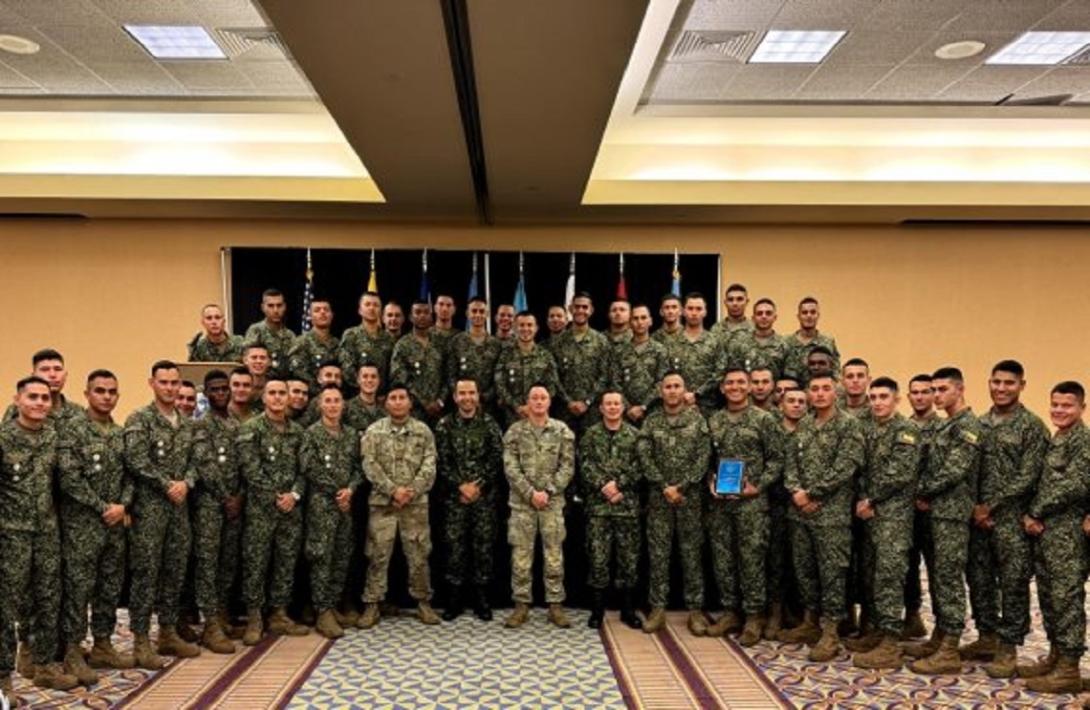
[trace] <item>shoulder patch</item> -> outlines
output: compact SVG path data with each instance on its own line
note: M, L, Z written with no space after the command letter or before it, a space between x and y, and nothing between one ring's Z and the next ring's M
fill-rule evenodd
M978 443L979 439L978 435L972 431L964 430L962 433L962 437L965 442L975 445Z
M898 442L901 443L913 445L917 443L917 437L913 433L907 432L901 432L898 436Z

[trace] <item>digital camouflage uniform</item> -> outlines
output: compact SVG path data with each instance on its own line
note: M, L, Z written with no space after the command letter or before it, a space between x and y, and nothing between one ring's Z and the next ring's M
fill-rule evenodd
M295 341L295 334L285 326L273 331L267 321L263 320L249 325L244 337L244 343L249 344L260 344L268 350L270 361L269 372L276 372L281 371L289 366L289 353Z
M393 336L380 326L377 333L371 334L361 325L347 328L341 336L339 357L341 364L344 382L349 384L354 389L357 382L359 368L366 363L377 366L383 388L390 382L388 378L391 358L396 342Z
M384 408L379 402L369 406L358 396L346 401L342 422L346 426L356 429L361 436L370 425L386 416Z
M347 581L346 597L350 599L358 599L362 593L367 567L365 551L367 531L367 519L369 510L368 495L369 484L364 479L352 499L352 515L354 523L352 561L349 566ZM362 437L370 425L385 417L386 413L382 404L378 402L372 405L365 404L358 396L346 401L342 422L344 426L352 427L360 434L362 447Z
M102 520L102 515L110 504L122 504L129 511L133 497L133 483L125 471L123 429L112 421L101 425L84 416L73 420L60 430L58 450L61 526L64 554L64 610L63 641L77 645L85 639L87 631L87 605L92 607L92 630L94 638L109 638L116 626L116 613L125 572L125 528L121 523L109 528Z
M667 331L664 327L660 327L651 334L651 339L665 347L676 341L684 336L684 328L679 325L678 329L674 331Z
M919 434L914 424L900 414L896 414L885 423L872 418L864 422L865 458L859 481L858 499L870 500L875 516L864 522L865 543L862 552L863 605L872 624L886 634L897 636L901 630L903 603L902 585L908 565L908 552L911 545L916 485L919 468Z
M496 390L497 405L502 409L507 427L520 419L517 408L526 404L528 392L535 383L543 383L553 399L554 405L560 405L567 401L560 386L556 363L551 353L543 347L536 344L525 354L516 343L502 350L496 364L494 382Z
M735 460L744 463L744 479L758 489L757 496L750 498L706 497L705 528L712 554L713 565L721 602L726 610L742 610L747 616L763 613L766 602L766 560L769 542L770 523L768 494L771 487L782 478L784 457L782 430L774 417L751 405L739 412L719 410L708 421L713 451L713 472L720 460ZM714 487L714 472L710 481Z
M659 399L659 384L671 366L665 346L649 338L646 342L637 344L630 340L614 346L610 354L609 373L608 379L612 387L622 393L627 407L640 406L650 409Z
M1079 658L1086 650L1085 582L1087 571L1087 541L1081 525L1090 504L1090 430L1080 421L1066 431L1054 433L1050 442L1036 494L1028 507L1028 514L1044 523L1044 531L1034 546L1035 569L1038 576L1038 595L1051 643L1065 656Z
M0 678L10 675L13 669L16 644L14 625L16 621L28 620L30 633L23 633L24 640L29 636L34 664L45 664L51 662L57 649L61 588L61 559L60 538L53 498L54 474L57 463L57 430L49 425L36 432L26 431L14 420L0 425L0 574ZM28 596L34 603L27 604Z
M236 443L239 468L246 492L242 545L243 577L243 598L248 609L263 609L267 600L272 608L284 607L291 601L292 587L303 534L303 507L300 502L305 491L305 480L299 467L299 451L304 431L296 422L288 421L280 427L263 413L241 425ZM298 498L290 513L281 512L276 506L277 496L293 492Z
M909 566L905 584L905 604L906 614L918 613L922 605L922 591L920 573L921 560L925 561L930 574L933 569L932 546L929 514L915 509L913 516L913 536L909 556ZM926 419L920 420L914 417L909 420L917 427L919 435L918 446L920 451L917 481L921 477L928 464L931 441L943 421L936 412L931 412ZM935 598L931 593L932 603Z
M647 417L641 430L638 443L639 461L649 487L649 501L647 515L647 536L650 566L649 601L652 607L663 608L668 604L670 560L673 543L676 537L681 556L685 607L691 611L703 608L704 594L702 558L703 527L701 519L705 477L708 471L711 449L707 423L696 407L686 407L676 414L669 414L664 410L656 410ZM677 485L684 499L678 504L670 504L663 494L665 488Z
M399 382L406 385L412 397L414 415L423 421L434 424L426 414L424 408L428 404L446 401L448 392L447 382L444 371L443 353L437 340L431 335L425 343L411 333L399 339L393 351L390 368L391 372L391 382Z
M840 355L834 338L819 331L811 341L803 343L797 331L786 338L787 346L783 375L792 376L804 387L809 383L809 370L807 366L807 359L812 350L820 346L829 350L833 355L832 370L839 371L840 365Z
M317 375L320 365L327 360L340 361L340 351L339 340L331 334L323 340L316 330L309 330L298 336L293 342L288 354L288 368L292 376L308 383L311 397L315 396L318 392Z
M445 536L447 544L446 581L456 589L469 580L479 587L490 584L493 574L493 550L496 522L496 487L503 470L503 438L499 426L491 416L479 410L473 417L466 418L456 411L441 418L435 430L438 476L444 483ZM465 504L460 501L459 485L475 481L481 494L474 502Z
M584 415L577 417L563 407L560 418L576 433L580 432L585 424L592 423L597 420L596 402L608 383L608 367L611 348L610 341L601 333L589 327L582 335L570 328L561 334L552 350L555 359L561 387L569 402L583 402L588 408Z
M452 338L460 332L464 332L454 327L446 328L441 328L437 323L429 329L429 335L445 361Z
M790 495L787 491L782 476L779 481L770 486L768 493L769 503L769 537L768 554L766 562L766 591L769 602L782 604L798 598L794 591L795 579L792 569L791 541L792 533L788 510L791 506ZM783 428L783 414L777 408L770 413L776 420L780 430L784 456L784 468L791 448L795 446L794 433Z
M448 346L445 365L449 392L454 394L457 379L469 377L477 382L481 407L486 411L490 411L495 401L496 395L494 382L496 365L502 348L500 341L492 335L486 334L481 342L475 342L472 335L467 332L461 332L451 338Z
M369 562L363 601L367 603L380 603L386 595L388 579L387 574L395 539L399 535L408 566L409 592L417 602L430 600L432 594L428 558L432 548L428 512L428 493L434 484L436 475L436 450L434 436L425 424L411 417L399 425L387 416L370 426L363 438L362 450L364 473L373 486L369 498L369 515L366 552ZM392 495L398 487L409 487L416 493L410 503L399 509L393 504Z
M748 318L744 318L739 321L731 321L728 317L720 320L713 324L709 331L714 336L720 340L724 349L729 349L730 347L737 338L747 333L752 333L755 327L752 321Z
M77 418L85 414L85 409L79 405L69 400L62 393L60 406L52 408L49 413L46 422L49 425L54 426L63 425L69 422L72 418ZM2 422L16 421L18 415L18 410L15 404L11 404L6 408Z
M617 589L629 589L635 586L641 539L640 524L639 484L641 476L637 450L638 430L624 421L616 432L608 430L602 421L588 428L579 443L579 451L586 515L586 543L588 562L588 584L592 589L603 590L609 586L609 568L612 551L616 550L616 572L614 583ZM623 497L619 503L612 504L602 495L601 488L613 480Z
M226 333L225 338L219 345L210 341L205 333L201 333L198 337L187 345L189 362L237 362L241 363L244 340L241 336Z
M919 481L917 497L930 502L929 519L932 538L934 568L928 579L935 605L936 627L949 635L959 638L964 628L966 601L964 576L967 562L969 537L969 524L978 477L982 431L979 421L968 407L942 423L935 433L928 455L928 464Z
M788 349L787 340L782 336L774 332L766 338L759 337L754 330L746 329L737 332L731 339L727 348L727 362L729 367L739 367L749 371L760 368L770 368L774 379L778 379L784 372Z
M687 390L695 395L702 413L709 415L716 410L719 394L720 378L726 367L725 351L721 346L723 342L709 331L701 331L697 338L691 340L684 334L679 338L669 340L665 343L670 369L676 370L683 376Z
M346 488L355 493L362 479L360 432L344 425L338 434L331 433L320 420L303 433L299 456L301 471L307 482L305 555L311 566L311 588L313 605L319 610L332 609L341 599L353 550L353 520L351 507L343 512L337 507L336 498L339 491Z
M971 525L967 576L974 622L979 632L997 634L1004 643L1020 646L1030 627L1029 602L1029 583L1033 573L1033 558L1030 539L1024 532L1022 519L1037 487L1049 441L1049 432L1043 421L1019 403L1008 416L1000 416L993 409L978 419L982 429L980 474L975 501L989 505L994 526L990 531Z
M851 528L854 477L864 462L864 437L861 422L838 409L831 419L820 425L812 412L800 421L794 436L794 444L787 454L784 480L788 492L804 490L822 506L813 514L805 514L792 504L789 513L792 524L792 557L801 598L806 609L820 613L821 621L839 621L846 617L846 586L851 546Z

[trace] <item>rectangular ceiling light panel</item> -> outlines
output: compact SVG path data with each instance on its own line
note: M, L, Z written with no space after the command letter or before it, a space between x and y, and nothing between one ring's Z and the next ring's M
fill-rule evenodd
M1090 32L1070 32L1060 31L1054 32L1034 31L1023 33L1012 42L987 59L985 63L991 65L1053 65L1058 64L1071 57L1090 44Z
M123 28L154 57L158 59L226 59L226 55L204 27L196 26L127 25Z
M820 63L845 35L847 31L795 31L769 30L750 58L748 63Z

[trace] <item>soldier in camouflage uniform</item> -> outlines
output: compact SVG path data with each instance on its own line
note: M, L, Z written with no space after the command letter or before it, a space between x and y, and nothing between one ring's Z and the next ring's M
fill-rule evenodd
M273 611L268 621L268 630L273 634L306 635L309 629L292 621L285 609L291 598L293 578L303 535L303 512L299 503L305 490L305 481L299 468L299 450L304 430L287 417L288 386L283 379L274 374L267 380L263 395L264 411L241 426L236 441L236 452L241 477L245 485L244 522L242 539L243 595L247 610L247 624L242 643L248 646L257 645L264 629L262 614L267 600Z
M517 343L502 350L496 364L494 379L496 389L497 405L503 413L507 427L526 416L527 409L527 395L531 386L537 383L544 384L551 397L562 402L566 401L559 382L556 363L549 351L533 342L537 332L536 317L527 311L516 317Z
M444 359L444 366L451 338L460 332L454 328L453 320L456 310L455 299L450 294L441 293L436 296L434 307L434 323L429 330L432 340Z
M362 481L352 500L352 513L354 524L352 561L350 565L342 605L345 619L350 625L358 622L358 615L353 608L362 594L367 565L365 552L366 542L367 518L369 510L366 481ZM358 394L346 403L343 418L344 425L353 428L362 436L369 426L387 416L379 393L384 384L377 364L364 362L357 369L357 382Z
M66 398L63 391L67 378L67 371L62 354L53 349L44 349L34 353L32 357L32 369L30 374L45 380L49 384L52 402L47 423L52 425L63 424L72 419L81 417L84 412L82 407ZM13 403L5 411L3 421L15 421L18 416L18 407Z
M152 367L149 383L154 393L153 402L130 415L124 426L125 462L135 484L132 512L133 523L130 535L130 551L133 578L141 582L132 586L130 602L131 624L134 635L134 655L137 666L156 671L165 664L160 655L187 657L199 656L200 648L182 639L177 632L180 597L186 574L191 547L191 531L188 507L189 495L197 483L197 471L193 455L194 425L173 407L180 383L178 367L170 361L158 361ZM148 637L153 606L158 613L159 630L158 655L152 651Z
M384 382L389 374L390 360L397 340L383 327L381 320L382 303L378 293L367 291L359 298L360 325L351 327L345 330L340 339L340 358L345 382L351 384L356 383L359 367L365 363L372 363L378 367L380 376Z
M0 560L0 689L6 697L11 698L16 641L13 629L16 621L28 621L30 643L32 647L33 681L37 687L69 691L79 683L78 678L67 674L53 660L57 646L61 585L61 560L60 539L53 499L54 469L57 463L57 429L46 424L52 403L50 385L42 378L32 375L17 382L15 400L16 418L0 425L0 549L4 550ZM24 597L29 593L32 603L25 606Z
M946 412L946 419L936 433L928 453L927 469L921 475L918 486L916 508L929 514L933 543L933 574L928 580L934 591L936 624L929 641L905 647L905 653L917 658L910 666L914 672L929 674L947 674L961 672L961 658L958 644L963 631L966 606L964 577L968 554L969 524L978 477L982 431L979 421L965 402L963 376L958 368L946 367L933 373L936 407Z
M870 419L872 415L872 410L868 395L868 391L871 381L868 363L861 358L851 358L843 365L841 373L841 382L843 388L838 397L838 405L843 411L864 421Z
M564 517L565 491L574 474L574 434L563 422L549 417L550 397L547 388L539 384L530 388L527 397L527 416L510 427L504 437L504 470L510 486L508 540L511 545L512 593L516 607L504 624L510 628L519 627L527 621L532 598L531 576L536 538L540 532L543 548L545 600L549 607L548 620L560 628L571 627L562 605L565 597L563 544L566 534Z
M515 327L516 313L512 304L502 304L497 307L495 315L496 332L495 335L503 344L513 344L516 338L514 329Z
M821 347L828 351L831 357L828 369L835 372L839 369L839 352L834 338L818 331L818 323L820 316L820 309L817 300L812 297L806 297L800 301L798 308L799 329L787 339L787 349L783 373L799 378L801 384L805 386L809 380L810 370L807 366L809 354L816 348Z
M335 608L342 598L353 546L352 498L362 479L359 431L341 424L344 407L343 395L337 385L327 384L319 394L321 419L304 432L300 448L300 468L308 484L305 551L311 566L312 601L318 613L316 630L327 638L339 638L345 634L343 626L349 619L338 613Z
M686 404L698 404L705 417L717 409L720 375L726 365L725 352L721 346L721 339L703 328L703 323L706 313L706 307L704 297L696 292L686 295L684 308L685 318L685 327L680 337L670 339L665 342L670 368L679 372L687 385Z
M765 625L766 587L766 560L769 541L769 489L782 478L784 454L781 430L775 418L749 403L749 377L744 369L729 368L723 378L721 390L726 400L726 408L714 413L708 422L715 461L739 461L745 466L740 495L721 495L716 492L716 474L709 475L705 526L724 613L708 631L709 636L722 636L741 627L738 610L745 614L745 626L739 639L740 645L751 646L761 639Z
M288 367L291 374L296 378L306 382L311 396L317 394L319 387L317 380L317 372L321 364L330 361L338 361L340 353L340 344L338 338L332 334L331 327L333 320L333 313L330 302L324 298L313 300L310 307L311 329L303 333L295 339L288 353Z
M244 336L244 340L247 344L252 343L264 346L268 352L271 371L277 372L289 365L288 356L295 340L295 334L284 325L286 306L283 293L276 289L267 289L262 293L261 309L264 315L264 319L249 326Z
M727 359L730 366L743 368L751 372L758 368L768 368L772 371L774 379L783 374L787 355L787 341L772 329L777 316L775 303L770 298L762 298L754 305L752 328L736 328L731 334L727 350Z
M792 611L796 610L799 597L793 569L791 548L792 526L788 511L791 505L791 497L781 480L769 489L770 540L766 568L766 587L768 591L769 607L763 636L767 640L778 640ZM777 409L770 413L777 419L783 433L784 461L795 444L794 435L799 423L807 412L807 395L793 382L793 387L781 380L784 386Z
M562 305L554 305L549 307L546 320L547 332L546 336L541 345L544 347L556 358L555 348L568 325L568 310Z
M1018 399L1025 386L1023 366L1016 361L1006 360L994 366L989 381L989 392L994 406L978 420L982 428L980 475L970 531L968 567L966 572L974 621L979 634L977 640L961 649L962 658L973 660L993 660L984 669L992 677L1012 677L1016 669L1016 647L1021 644L1030 627L1029 584L1033 571L1031 544L1022 527L1022 519L1037 487L1048 446L1049 432L1043 421L1023 406Z
M344 425L351 427L361 434L372 424L386 415L379 393L383 383L379 365L374 363L363 363L357 369L357 383L358 395L347 402L344 409L343 420Z
M418 619L425 624L437 624L440 620L430 605L432 593L428 563L428 557L432 549L428 513L428 493L434 484L436 475L436 450L434 436L427 426L410 416L412 404L407 385L395 381L389 388L385 402L387 416L369 427L363 438L362 451L364 472L371 485L366 552L369 559L364 595L365 609L357 624L362 628L372 628L379 620L379 605L386 595L388 570L395 540L399 533L408 568L410 594L418 603Z
M443 411L448 393L448 386L444 371L443 352L431 332L432 319L430 303L417 301L413 303L411 311L412 332L399 340L395 346L391 361L391 380L404 383L408 388L413 401L413 415L432 426Z
M310 395L310 391L308 383L304 380L292 377L288 377L287 381L288 395L288 404L287 415L289 419L297 423L304 421L308 414Z
M226 331L225 319L221 308L215 304L209 304L202 307L201 318L203 332L197 334L188 345L188 358L190 362L241 362L244 341L242 337Z
M58 463L61 498L61 531L65 553L64 576L64 633L66 670L87 685L97 682L97 676L86 663L80 646L87 634L87 605L91 604L94 645L90 658L91 666L126 669L134 666L132 656L119 654L111 642L125 569L125 518L133 497L133 485L124 468L124 442L121 427L114 422L111 414L119 399L117 378L107 370L94 370L88 376L86 394L88 405L86 416L72 419L62 430L58 445Z
M930 575L934 573L929 516L917 508L914 513L912 546L909 555L909 567L905 583L905 619L901 639L906 640L924 637L927 633L920 612L922 604L922 592L920 576L921 561L926 561ZM917 427L919 437L920 461L918 469L921 473L926 469L931 443L941 421L933 406L934 396L930 372L914 375L909 384L908 400L913 411L910 421ZM932 593L932 608L936 607Z
M257 343L248 343L244 345L242 359L243 365L251 375L249 411L256 413L261 410L262 402L261 396L266 378L270 370L270 355L265 345Z
M633 336L630 324L632 307L629 301L622 299L616 299L610 303L608 314L609 328L604 334L611 347L615 347L620 344L629 342Z
M767 366L760 365L748 370L749 376L749 402L756 408L771 414L778 420L780 411L776 408L773 398L774 392L775 375L772 369Z
M337 360L327 360L320 364L317 373L316 380L319 388L324 389L327 385L332 385L339 389L343 389L344 380L341 362ZM320 402L318 397L314 396L309 399L304 413L294 419L304 430L321 419Z
M1086 648L1085 582L1087 571L1087 548L1086 535L1090 533L1090 518L1086 512L1090 503L1090 435L1082 419L1085 409L1085 390L1080 383L1068 381L1056 385L1050 393L1050 417L1056 431L1050 442L1038 488L1023 518L1024 530L1035 540L1034 554L1038 585L1038 595L1051 643L1050 654L1036 664L1016 666L1019 677L1027 678L1026 687L1035 692L1052 693L1076 693L1083 689L1079 665Z
M754 325L746 316L746 312L749 302L748 292L744 285L737 283L732 283L725 289L723 302L727 315L712 326L711 333L721 342L723 349L730 349L736 338L744 333L753 332Z
M641 540L639 491L640 473L637 456L638 429L623 421L626 403L618 390L607 389L601 397L600 410L602 421L592 426L584 433L579 448L587 517L586 542L588 562L588 585L591 589L593 600L588 624L589 628L600 628L604 618L611 553L616 550L616 572L614 583L621 594L621 620L632 628L642 628L642 623L635 611L633 589L636 583Z
M606 337L589 326L589 320L594 311L590 295L582 291L574 297L569 307L572 318L572 324L558 339L551 351L555 357L561 388L569 401L559 416L576 434L580 433L585 425L594 421L593 407L607 383L610 345Z
M847 583L847 619L841 624L841 635L846 636L858 630L865 632L865 639L846 644L849 650L856 650L861 642L863 650L868 650L872 642L877 643L879 636L872 619L867 616L866 578L868 572L863 568L866 555L867 536L864 518L853 515L851 519L852 546ZM868 363L860 358L850 358L841 369L841 384L838 388L838 409L866 423L873 416L867 390L871 380ZM862 471L857 473L855 489L859 489L858 477Z
M650 566L649 601L653 610L644 625L644 632L653 633L664 627L669 588L670 557L675 538L681 554L685 605L689 612L688 625L694 635L704 635L708 629L703 615L704 591L701 551L704 534L701 518L705 476L708 471L711 450L708 426L699 410L685 402L686 382L680 373L672 370L663 377L660 387L663 408L653 411L644 422L638 443L639 462L649 487L649 500L647 514L647 535Z
M393 338L395 342L403 336L404 313L400 304L395 301L391 300L383 307L383 327Z
M832 372L820 372L811 377L807 392L812 410L800 423L794 436L795 442L786 456L785 486L792 497L792 554L796 578L805 609L804 623L779 637L787 641L812 644L808 659L817 662L829 662L839 651L838 623L846 617L846 582L850 556L853 479L864 460L864 440L861 422L836 407L835 382Z
M871 383L869 397L873 413L864 423L865 460L858 487L855 517L864 521L865 542L862 562L864 611L874 630L858 639L845 641L845 646L854 653L853 662L857 667L899 669L903 662L898 644L902 627L903 594L901 586L906 573L911 540L915 490L919 464L918 434L914 425L896 411L900 400L897 382L882 376Z
M479 388L480 406L487 412L492 411L495 403L495 389L494 382L496 365L502 348L501 342L486 331L489 316L488 303L481 297L472 297L467 306L467 318L471 330L453 335L447 348L446 367L446 378L450 392L454 391L455 383L460 379L468 378L474 380Z
M492 619L489 601L489 588L493 574L493 550L496 522L496 487L502 473L503 440L501 431L493 418L482 410L477 381L462 376L454 381L454 397L457 409L441 419L436 428L437 465L438 475L445 483L444 528L447 545L446 579L450 587L449 601L442 619L450 621L460 615L463 607L462 586L470 580L476 587L475 614L483 621Z
M666 347L650 338L651 315L647 306L641 304L633 307L630 322L633 334L631 340L614 345L610 353L609 376L610 387L622 393L627 406L625 417L634 424L640 425L652 406L657 402L659 394L659 383L669 367Z
M682 309L682 303L680 297L671 293L663 296L660 301L660 309L659 313L662 320L662 326L652 334L652 339L665 346L672 341L681 337L684 329L681 319Z

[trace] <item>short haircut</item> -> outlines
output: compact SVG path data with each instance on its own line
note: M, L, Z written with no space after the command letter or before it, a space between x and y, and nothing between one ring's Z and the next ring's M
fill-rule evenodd
M869 365L866 361L861 358L857 357L853 357L845 362L842 367L842 369L853 366L858 366L866 368L869 370Z
M458 376L455 380L455 388L459 383L466 382L472 382L480 393L480 385L477 379L471 376L467 375L465 376Z
M633 311L638 308L646 308L650 310L646 302L640 301L635 301L630 304Z
M51 348L47 348L35 352L32 356L32 368L37 366L40 362L47 361L60 361L63 365L64 361L63 356L56 350Z
M534 313L528 310L519 311L516 315L516 318L529 317L536 319L536 317Z
M824 346L819 345L812 348L808 354L807 359L816 354L824 355L830 358L835 358L831 350Z
M873 380L870 385L870 389L879 388L886 388L895 393L899 392L899 387L897 382L893 379L887 376L883 376Z
M387 391L387 395L391 394L396 391L403 390L411 397L408 386L404 382L400 381L394 381L388 386Z
M196 386L194 382L190 380L182 380L180 383L180 387L187 387L196 390Z
M201 307L201 313L202 313L209 308L216 308L222 311L222 307L216 303L208 303Z
M319 294L312 297L311 304L311 309L317 304L323 303L331 307L332 303L330 299L327 295L323 294Z
M428 306L429 308L433 307L431 301L427 298L423 297L418 294L417 296L413 298L411 302L411 306L414 307L420 305Z
M488 306L488 301L483 296L478 294L475 294L469 298L466 305L470 305L474 303L482 303Z
M384 308L393 307L400 309L402 308L400 302L395 299L389 299L385 304Z
M436 300L440 298L450 298L452 302L456 301L452 291L444 290L438 290L435 296Z
M1024 366L1019 362L1012 359L1005 359L995 364L992 369L991 374L993 375L997 372L1007 372L1015 375L1020 379L1024 379Z
M376 298L381 299L380 295L374 291L368 290L361 294L359 301L362 301L366 297L372 297Z
M931 375L926 373L915 374L910 380L908 385L918 382L924 382L931 383L933 379Z
M230 378L237 376L244 376L252 378L252 373L246 368L242 366L239 366L232 369L230 373Z
M763 298L758 299L754 305L754 309L755 308L764 304L770 305L775 311L777 307L774 301L770 298L766 297L761 297Z
M288 380L291 378L278 371L276 372L272 372L267 375L265 381L266 387L269 383L276 382L280 382L287 386Z
M777 378L777 383L782 382L790 382L795 383L796 388L798 387L799 381L795 376L785 375ZM790 389L789 387L785 389Z
M580 299L585 299L591 301L593 301L592 297L589 292L583 290L574 294L573 299L571 300Z
M327 383L321 387L319 392L319 396L326 391L330 390L334 390L343 395L341 388L334 383Z
M964 381L964 377L962 372L959 368L951 366L948 366L937 369L932 375L932 380L944 379L948 379L956 381L960 383Z
M1074 395L1081 405L1085 400L1085 390L1082 384L1076 381L1069 380L1060 382L1053 387L1050 394L1061 394Z
M771 376L775 377L775 370L770 365L762 364L758 364L751 367L748 374L752 377L753 374L759 372L768 372Z
M178 368L177 364L172 361L163 359L155 362L151 367L151 376L154 377L159 370L177 370Z
M87 376L86 381L88 384L95 379L106 378L117 380L116 374L107 369L99 368L91 371Z
M683 382L685 382L685 378L683 374L680 370L676 369L668 369L664 374L660 383L665 381L666 378L672 376L676 376L682 379Z
M662 296L660 299L660 306L665 303L669 301L676 301L680 304L682 299L677 295L671 292Z
M318 371L330 367L334 367L339 370L343 368L339 361L335 359L329 358L329 359L322 360L318 367Z
M810 383L812 383L816 380L823 379L830 379L835 381L836 379L835 373L831 370L823 369L811 374L810 379Z
M368 368L372 368L376 370L381 378L381 369L379 365L375 362L371 360L366 360L358 365L357 370L357 376L363 369Z
M699 291L691 291L685 295L684 299L684 303L688 303L688 301L695 299L706 300L705 296Z
M282 297L285 295L279 289L275 288L268 288L263 291L262 295L262 299L269 297L273 298L278 297Z
M616 394L621 396L623 402L625 398L624 394L619 388L611 386L607 386L600 394L600 400L605 398L604 397L609 394Z
M742 284L738 283L732 283L725 288L725 293L728 294L732 292L740 292L748 294L746 287Z
M210 382L218 380L229 380L229 376L225 371L218 369L213 369L206 373L203 379L203 384L206 389Z
M743 367L735 365L727 367L723 373L721 380L725 379L728 375L736 373L742 373L746 375L747 379L749 379L749 372Z
M806 296L800 300L798 305L800 309L804 305L811 303L815 305L819 305L818 300L814 297L810 296Z
M244 345L242 351L243 358L252 350L257 349L265 350L267 354L269 351L268 347L262 343L256 342L249 342Z
M25 388L32 384L40 384L44 386L48 389L50 384L44 379L35 375L31 375L21 378L16 384L16 392L18 393L22 392Z

